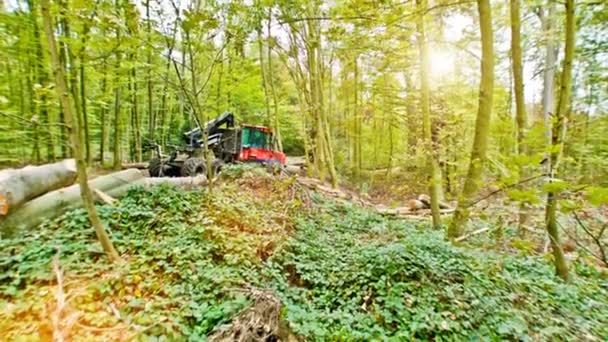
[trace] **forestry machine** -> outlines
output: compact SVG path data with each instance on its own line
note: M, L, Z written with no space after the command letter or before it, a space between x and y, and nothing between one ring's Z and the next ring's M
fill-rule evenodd
M151 177L165 177L194 176L200 174L207 174L207 164L202 154L203 143L213 152L214 158L211 164L213 174L217 174L225 163L254 162L273 169L285 167L286 155L273 149L273 133L268 127L242 124L236 127L234 115L228 111L205 124L203 132L202 125L197 121L198 127L183 134L184 146L170 146L174 149L169 156L162 155L161 148L158 144L151 143L150 147L154 149L157 155L149 161L148 169Z

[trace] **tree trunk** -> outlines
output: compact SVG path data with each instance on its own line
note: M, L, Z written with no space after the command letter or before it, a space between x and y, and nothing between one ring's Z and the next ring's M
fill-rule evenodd
M87 164L91 164L92 160L91 148L90 143L90 133L88 120L85 81L84 50L80 55L80 94L82 110L83 125L85 144L85 155ZM82 40L82 44L85 44L84 37Z
M141 124L139 112L138 101L137 95L138 95L137 79L136 68L131 69L132 92L131 96L132 102L132 118L134 138L135 158L137 162L142 162L142 149L141 128ZM155 125L151 125L150 127L153 131Z
M101 89L101 95L104 103L100 107L100 127L101 131L100 152L100 162L102 166L104 166L105 160L105 151L109 143L109 136L107 126L107 115L108 111L105 104L107 85L107 65L104 60L103 69L103 75Z
M26 203L8 217L2 226L4 232L12 233L24 229L31 229L45 221L53 219L68 211L85 206L88 209L81 195L81 188L79 184L74 185L49 192ZM99 190L105 193L111 194L111 190L127 185L131 185L139 179L144 179L143 175L139 170L131 169L99 177L85 183L87 188ZM94 203L92 192L90 200Z
M359 139L361 138L358 133L359 131L358 124L359 126L359 92L358 59L356 55L353 64L354 77L353 84L354 95L353 116L353 160L353 176L355 184L360 185L361 171L359 160L360 160L359 151L359 145L360 147Z
M525 145L525 136L527 128L527 116L525 106L523 76L522 57L520 31L521 29L520 6L520 0L511 0L510 4L511 30L511 43L512 65L516 106L517 135L518 153L521 157L528 152ZM522 203L519 209L519 235L523 237L528 215L526 208L526 204ZM526 177L524 165L519 165L519 176L521 180Z
M481 33L482 58L481 63L481 77L478 110L475 129L475 134L468 172L464 187L458 199L457 208L451 223L448 229L448 238L453 239L460 237L464 232L465 224L468 218L470 201L477 191L482 175L486 158L490 122L493 98L494 72L494 62L493 39L491 11L489 0L477 0Z
M575 7L574 0L566 0L565 6L566 18L566 32L564 62L564 66L561 75L560 90L558 104L552 128L552 140L551 151L549 161L549 183L551 183L556 179L560 160L563 149L565 135L567 126L566 121L570 111L570 102L572 82L572 68L575 44ZM569 277L568 265L561 246L556 214L557 206L557 192L553 191L549 191L547 196L546 215L546 227L550 240L552 248L556 274L566 281Z
M417 21L418 39L420 63L421 68L420 72L421 88L421 102L423 122L424 137L426 149L426 158L428 183L430 198L430 202L433 224L435 228L440 227L441 223L439 208L439 188L441 185L441 180L439 174L439 167L436 158L437 155L432 137L430 111L429 69L428 45L425 30L425 20L424 15L427 11L427 0L417 0L418 10L421 14Z
M544 66L542 103L544 123L545 124L547 143L551 144L551 124L552 116L554 113L554 88L555 68L558 50L555 43L553 29L554 29L555 15L555 6L552 0L548 0L546 6L547 8L546 13L541 15L541 20L543 24L543 31L547 38L545 58Z
M273 99L273 108L274 112L273 119L273 128L276 145L275 148L279 151L283 151L281 132L279 124L280 122L278 106L278 99L275 87L273 75L272 55L271 42L272 37L271 34L271 27L272 11L269 7L268 13L267 32L268 30L267 53L267 79L270 87L270 91L272 95Z
M151 72L152 67L151 30L150 4L150 0L146 0L145 7L146 5L147 31L147 37L148 41L147 52L147 65L146 70L147 88L147 92L149 124L149 138L152 142L155 140L156 120L155 114L153 111L152 81ZM138 161L142 160L141 159L141 140L140 133L136 133L139 138L139 148L136 147L136 152L138 157ZM139 127L137 127L137 131L139 131Z
M74 122L72 112L72 105L68 96L68 88L64 76L64 71L60 63L54 35L52 21L49 9L49 0L41 0L41 6L45 32L47 36L49 51L51 56L51 60L56 81L56 89L64 111L66 122L70 130L70 134L73 151L76 160L80 195L88 214L91 225L94 227L98 238L104 250L110 259L114 261L120 259L108 235L105 230L96 210L92 194L87 181L86 164L82 154L82 146L79 131L80 127Z
M28 0L28 6L30 10L34 34L37 64L37 81L40 86L46 87L48 82L48 77L47 70L45 66L44 56L40 34L37 19L36 6L33 0ZM42 138L46 141L46 149L47 153L46 157L47 161L54 161L55 157L53 139L51 127L49 126L43 130ZM40 110L41 118L40 123L45 126L50 124L50 118L48 110L47 98L44 92L40 97Z
M81 109L82 109L79 96L78 73L78 69L76 59L70 45L65 41L64 47L67 57L67 62L70 68L66 70L69 81L69 89L71 93L74 104L73 108L75 117L75 127L79 127L75 132L80 135L79 139L82 143L84 139L84 134L80 127L83 127L83 122ZM61 0L59 1L61 12L61 24L64 36L69 40L71 37L71 28L68 19L68 4L67 0ZM72 150L74 147L72 142L72 144ZM74 132L73 128L71 132ZM67 118L66 123L67 125Z
M264 96L266 113L266 121L268 125L271 121L271 113L269 97L268 84L267 77L268 77L265 66L263 55L264 49L262 39L262 32L259 27L257 31L258 37L258 41L259 57L260 68L262 79L262 84L264 92Z
M120 85L115 85L114 115L114 124L113 147L113 170L119 170L122 163L122 146L121 142L122 136L121 132L122 128L121 119L121 92Z

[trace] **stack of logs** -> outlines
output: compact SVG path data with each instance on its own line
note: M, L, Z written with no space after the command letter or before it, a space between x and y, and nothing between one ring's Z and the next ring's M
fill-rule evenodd
M424 194L419 195L417 199L412 199L406 202L405 206L390 208L381 204L377 205L372 203L369 199L364 198L354 192L338 188L333 188L320 180L304 177L299 177L298 182L305 187L323 194L324 196L333 198L338 201L351 203L374 209L384 215L402 217L412 219L427 219L430 215L430 198ZM448 203L440 202L440 214L447 214L452 213L455 211Z
M57 163L38 166L30 166L20 169L9 169L0 171L0 233L4 235L23 229L33 228L46 220L55 218L72 209L83 207L79 185L74 183L77 177L75 162L72 158ZM148 178L138 169L128 169L110 174L97 177L89 181L89 185L96 196L96 200L101 202L110 203L116 198L123 196L130 187L137 185L149 187L164 183L172 184L186 188L199 186L207 184L206 177L158 178Z
M47 220L53 219L70 210L83 207L79 185L74 183L76 179L76 168L74 160L70 159L55 163L38 166L30 166L20 169L9 169L0 171L0 234L5 235L21 229L30 229ZM149 178L144 176L144 173L135 167L90 179L89 184L97 201L111 204L115 199L124 195L128 189L136 185L149 187L164 183L186 188L192 188L208 184L206 177ZM430 214L430 201L427 195L421 195L416 199L409 200L406 206L394 208L378 205L352 191L341 189L335 189L316 179L298 176L298 184L339 201L351 203L374 209L384 215L412 218L427 218ZM448 204L440 203L441 213L446 214L454 211Z

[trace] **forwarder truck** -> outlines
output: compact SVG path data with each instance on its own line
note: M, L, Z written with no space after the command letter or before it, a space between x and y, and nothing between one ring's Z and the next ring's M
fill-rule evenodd
M168 155L163 155L161 148L158 144L150 143L150 147L155 149L155 156L149 161L148 170L151 177L180 177L195 176L201 174L207 175L207 164L201 152L205 143L209 151L213 152L214 158L211 163L213 174L217 174L225 164L244 162L251 163L257 163L274 170L283 168L287 162L285 154L274 149L274 137L272 132L268 127L244 124L236 125L234 115L229 111L204 124L204 130L197 121L198 127L183 134L184 144L180 146L173 146L172 152Z

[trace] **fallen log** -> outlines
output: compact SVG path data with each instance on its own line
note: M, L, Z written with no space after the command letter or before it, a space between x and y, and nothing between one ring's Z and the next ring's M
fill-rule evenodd
M128 190L136 186L142 186L147 188L164 184L168 184L187 189L191 189L203 186L209 184L205 176L198 176L196 177L164 177L162 178L150 177L139 179L133 182L111 189L104 193L114 198L119 198L125 195Z
M208 182L206 176L202 175L201 176L191 177L167 177L159 178L149 177L145 179L145 186L149 187L158 185L163 184L170 184L179 187L183 188L188 189L204 185L207 185Z
M65 188L49 192L28 202L23 205L16 211L7 217L5 221L0 225L0 229L3 233L10 234L20 229L25 229L37 226L43 222L57 217L71 209L82 207L83 203L81 198L79 185L76 184ZM134 169L130 169L99 177L88 182L90 186L94 191L96 189L106 193L110 190L133 182L144 178L141 171Z
M148 162L136 162L134 163L124 163L122 164L122 168L123 170L128 169L147 169L148 167Z
M384 215L395 216L400 217L404 217L408 218L412 216L418 216L431 215L430 209L415 209L413 210L409 207L386 208L384 207L376 207L376 211ZM441 209L439 214L449 214L454 212L454 209Z
M37 166L30 166L20 169L9 169L0 172L0 223L9 214L16 211L21 205L30 200L51 191L73 184L76 179L76 167L74 159L68 159L56 163Z
M418 197L418 201L422 202L426 208L430 209L431 207L431 203L430 196L429 196L425 194L420 194ZM454 208L447 203L440 200L438 204L440 209L451 209Z
M336 200L347 203L352 203L367 207L372 207L373 205L371 202L363 198L354 192L339 188L333 188L329 185L324 183L319 180L307 177L298 177L297 182L301 185L318 192L328 197L332 197Z

